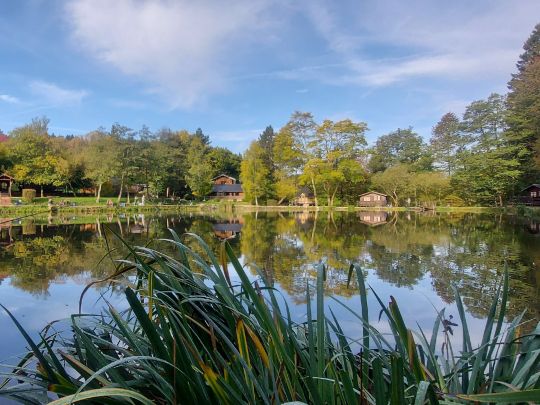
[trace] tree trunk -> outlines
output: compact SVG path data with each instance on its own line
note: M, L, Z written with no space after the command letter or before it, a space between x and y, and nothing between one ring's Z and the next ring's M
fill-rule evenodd
M499 202L501 208L503 205L502 194L499 194Z
M68 182L68 185L73 195L73 197L76 197L76 193L71 183L72 182Z
M258 203L258 199L256 195L255 198L255 202L256 206L260 205Z
M96 198L96 203L99 203L100 201L101 191L102 187L102 183L100 182L98 186Z
M335 196L337 192L337 186L333 193L331 199L331 206L335 205L334 204Z
M317 192L314 180L315 179L311 178L312 185L314 194L315 206L318 207L318 201Z
M117 202L120 203L122 196L123 189L124 183L124 175L122 175L121 178L120 189L118 197Z
M43 186L41 186L41 190L40 195L42 199L44 197L44 193Z

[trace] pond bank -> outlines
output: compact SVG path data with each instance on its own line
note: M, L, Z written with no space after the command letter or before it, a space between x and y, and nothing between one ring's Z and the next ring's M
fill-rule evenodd
M111 207L104 205L72 205L64 206L56 205L50 208L45 204L0 206L0 216L12 215L17 216L37 214L46 214L50 212L57 212L79 214L135 213L180 212L186 212L209 213L218 211L225 212L306 212L326 212L330 211L343 212L374 211L397 212L415 211L440 212L478 213L501 212L512 214L522 214L534 216L540 216L540 209L524 207L437 207L432 210L425 210L419 207L369 207L347 206L336 207L320 206L311 206L307 207L299 206L273 206L221 203L215 204L202 203L191 205L172 205L154 204L117 206Z

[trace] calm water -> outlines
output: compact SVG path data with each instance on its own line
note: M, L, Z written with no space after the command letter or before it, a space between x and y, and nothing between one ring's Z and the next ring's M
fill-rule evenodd
M359 310L359 298L354 288L347 288L348 265L352 262L360 264L367 274L368 283L386 302L392 294L397 300L410 327L415 328L417 323L429 333L437 309L446 308L447 314L457 315L453 299L452 285L458 285L467 307L473 339L479 341L483 321L506 261L511 272L509 309L512 316L526 310L526 319L540 319L540 224L522 218L474 214L360 213L252 213L239 216L223 214L215 217L185 216L56 217L29 219L7 223L1 218L0 233L0 303L5 304L34 336L47 322L66 317L77 310L80 293L88 282L105 277L113 270L112 260L100 261L109 247L114 257L122 257L123 247L111 230L139 246L168 235L167 228L200 234L216 251L222 239L227 238L254 278L256 265L282 294L297 320L305 319L306 283L313 283L316 276L313 264L325 263L328 269L326 286L327 302L341 319L349 335L361 335L361 326L335 302L334 298ZM15 363L14 357L24 350L25 344L4 312L0 316L0 363ZM121 286L102 286L91 289L84 300L83 311L98 312L106 300L120 308L124 305ZM378 319L379 309L370 293L371 319ZM382 330L388 329L385 319L374 323ZM169 249L163 242L153 242L154 246Z

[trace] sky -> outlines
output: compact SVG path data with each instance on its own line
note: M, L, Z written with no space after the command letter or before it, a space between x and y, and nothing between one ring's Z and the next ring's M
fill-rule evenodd
M487 97L492 92L504 93L524 43L540 19L540 1L536 0L408 0L196 0L1 0L0 5L0 130L6 133L40 115L50 118L50 132L61 135L82 135L101 126L108 128L116 122L134 129L147 125L152 130L163 128L194 130L200 126L214 144L241 153L269 124L278 130L295 110L312 112L317 121L347 119L368 123L367 139L372 144L378 136L399 128L411 127L428 140L432 128L444 113L451 111L459 115L470 102Z

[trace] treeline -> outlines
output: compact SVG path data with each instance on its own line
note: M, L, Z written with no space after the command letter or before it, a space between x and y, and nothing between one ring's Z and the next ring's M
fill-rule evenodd
M540 23L524 45L524 51L517 64L517 71L508 83L509 91L507 95L492 94L484 100L477 100L467 106L462 117L450 112L444 115L434 127L428 143L410 127L396 130L378 138L374 146L368 148L365 136L368 127L366 123L348 120L316 122L312 114L307 112L294 112L287 124L276 133L270 126L249 147L242 162L241 177L247 199L257 204L261 201L275 200L278 204L293 200L301 187L309 187L317 204L336 205L356 204L360 193L371 189L386 193L394 205L502 205L527 185L540 182Z
M93 188L98 201L102 194L111 195L112 191L118 193L118 200L125 193L139 185L147 186L146 190L150 196L174 195L181 198L203 197L211 190L211 178L221 173L229 173L236 177L239 173L241 156L221 147L212 147L208 136L199 129L193 134L185 130L175 131L166 128L153 133L146 127L136 131L116 123L108 130L101 128L84 136L56 136L49 134L47 118L35 118L31 123L12 130L6 141L0 143L0 165L11 174L20 185L40 186L43 195L43 188L55 187L70 190L74 193L76 189Z

